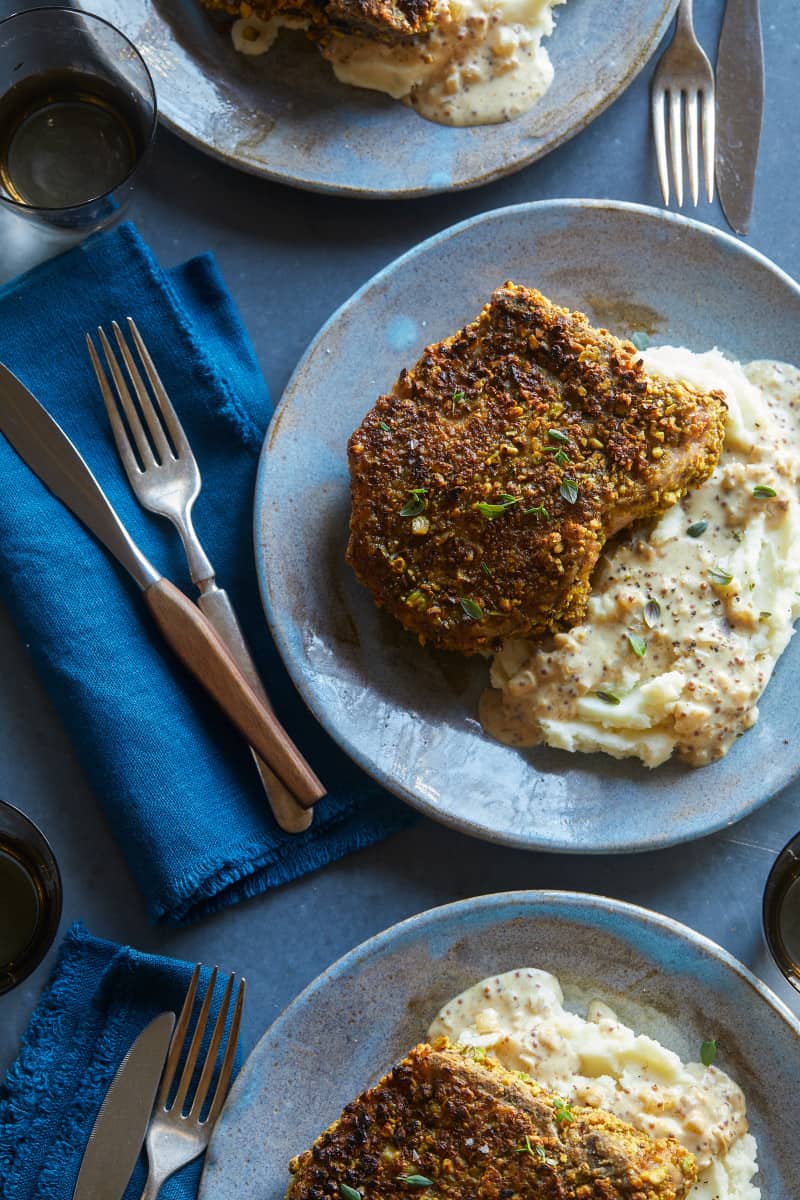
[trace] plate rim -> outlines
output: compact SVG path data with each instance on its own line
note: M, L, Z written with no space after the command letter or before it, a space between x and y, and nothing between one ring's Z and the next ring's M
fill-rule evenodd
M293 998L267 1026L250 1051L237 1076L212 1139L201 1179L198 1200L208 1200L206 1185L211 1186L209 1168L218 1161L214 1143L238 1100L239 1091L246 1089L249 1071L266 1040L293 1018L294 1009L309 1000L316 992L329 985L415 927L422 933L449 917L459 918L460 912L485 912L518 905L529 910L519 915L525 919L536 920L536 909L546 905L571 905L583 911L593 909L625 917L643 927L657 930L661 934L681 940L721 965L755 993L759 1000L767 1004L800 1045L800 1015L795 1015L778 995L748 967L717 942L673 917L645 906L598 893L571 891L567 889L513 889L471 897L467 897L423 910L394 923L356 945L322 970Z
M667 831L661 839L641 837L622 846L607 841L587 847L563 840L536 841L536 830L527 836L495 830L458 814L442 811L437 805L393 779L338 730L327 709L319 705L291 651L271 596L270 577L261 532L266 491L265 478L270 451L297 384L308 363L339 319L346 318L370 289L381 284L399 267L477 225L523 213L588 209L629 213L694 231L759 264L800 298L800 284L763 253L721 229L674 212L632 202L601 199L559 198L517 204L479 213L442 230L415 245L376 272L333 312L314 336L293 371L269 422L260 452L254 494L253 534L255 563L260 594L269 629L286 670L309 712L338 746L362 770L379 785L437 823L483 841L536 852L579 854L583 855L632 854L684 844L711 835L745 818L776 796L798 777L799 769L774 792L749 799L733 817L722 815L708 823L701 830Z
M353 186L346 183L333 184L272 170L266 162L262 164L227 153L224 148L205 140L163 109L157 95L157 117L170 132L194 148L231 168L252 176L317 194L342 196L350 199L377 200L417 199L427 196L464 191L486 185L509 176L543 158L583 131L624 94L651 60L675 16L679 0L662 0L664 6L661 17L654 26L639 58L630 63L627 71L614 87L591 109L578 118L559 136L527 154L469 179L441 186L424 186L408 188L380 189ZM74 0L79 11L93 13L97 6L90 0ZM155 9L154 0L143 0ZM523 121L527 114L522 112L518 119Z

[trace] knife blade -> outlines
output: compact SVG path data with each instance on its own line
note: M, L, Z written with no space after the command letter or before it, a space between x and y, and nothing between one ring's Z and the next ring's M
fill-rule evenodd
M755 177L764 106L764 66L762 32L758 0L727 0L718 50L716 69L716 132L715 170L718 193L724 213L734 232L747 234L752 211Z
M125 1055L106 1093L92 1129L84 1154L73 1194L73 1200L120 1200L131 1176L144 1140L175 1024L175 1013L164 1012L152 1020L138 1036Z
M297 799L313 803L325 794L324 788L272 712L258 698L217 633L198 607L161 575L135 545L82 456L58 424L15 375L0 362L0 430L29 468L126 568L143 591L145 601L160 630L180 659Z

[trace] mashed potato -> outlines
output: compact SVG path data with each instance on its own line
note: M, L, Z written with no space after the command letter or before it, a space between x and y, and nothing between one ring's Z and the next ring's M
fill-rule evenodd
M505 122L530 108L549 88L553 79L553 66L541 40L551 34L554 27L553 8L567 0L440 0L432 33L401 43L387 44L361 36L339 35L324 39L319 48L342 83L380 91L411 106L424 117L444 125L465 126ZM299 24L277 16L266 23L253 16L235 21L232 32L235 49L249 55L266 53L273 43L282 24Z
M677 1055L646 1035L637 1034L619 1021L612 1009L597 999L590 1003L586 1019L564 1008L562 990L556 977L542 970L525 968L488 978L455 997L441 1010L427 1033L431 1040L442 1035L457 1043L483 1049L508 1069L522 1071L569 1102L612 1112L636 1128L655 1137L673 1136L697 1158L700 1175L687 1200L760 1200L760 1189L750 1182L758 1170L755 1139L746 1131L745 1100L740 1088L719 1068L695 1063L684 1064Z
M647 370L725 392L729 411L724 450L713 476L647 529L636 527L607 550L596 570L584 623L543 642L508 640L492 663L490 689L482 699L481 718L488 733L512 745L546 744L572 751L603 751L617 758L635 756L654 768L673 754L698 767L724 755L738 736L757 722L759 699L800 615L800 477L800 371L784 364L757 361L743 368L715 350L702 354L664 346L642 353Z

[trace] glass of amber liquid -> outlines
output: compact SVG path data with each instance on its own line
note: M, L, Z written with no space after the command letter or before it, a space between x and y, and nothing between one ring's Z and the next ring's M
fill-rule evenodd
M62 890L59 870L51 848L41 831L27 816L10 804L0 801L0 995L8 991L28 976L43 958L57 931L62 909Z
M136 48L121 32L100 17L64 8L41 8L19 13L0 22L0 203L20 215L48 227L89 234L121 217L152 146L157 119L156 96L150 72Z

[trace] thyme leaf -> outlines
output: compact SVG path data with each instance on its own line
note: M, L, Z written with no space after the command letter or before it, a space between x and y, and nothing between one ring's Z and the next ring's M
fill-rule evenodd
M460 604L463 611L468 618L474 620L479 620L483 618L483 611L479 604L470 598L464 597L460 597Z
M628 644L635 655L642 658L646 654L647 644L645 639L639 635L628 632L627 636Z
M569 504L574 504L577 500L579 492L578 486L575 480L565 476L560 485L560 494Z
M428 489L425 488L409 489L410 500L408 500L400 511L400 516L405 517L413 517L419 515L427 509L428 503L424 495Z
M774 498L777 494L775 489L767 485L758 484L752 490L752 495L757 499Z
M344 1183L339 1183L339 1189L343 1200L362 1200L361 1192L357 1189L350 1186Z
M605 690L599 690L594 693L598 698L611 705L618 705L621 703L620 698L612 692Z
M657 600L651 599L646 604L643 611L643 616L645 623L649 628L653 628L659 621L661 613L661 606Z
M549 429L548 434L549 438L556 442L565 443L569 443L569 437L561 431L556 429Z
M703 1065L707 1067L711 1066L715 1059L717 1051L717 1043L715 1039L708 1039L701 1044L700 1053L700 1058Z
M722 567L714 567L708 570L709 577L715 585L724 587L728 586L733 580L733 575Z
M404 1175L400 1174L397 1179L413 1187L417 1187L424 1188L433 1186L433 1181L425 1176L418 1174Z
M709 522L706 520L701 520L690 525L687 530L687 535L694 538L698 538L707 530Z

